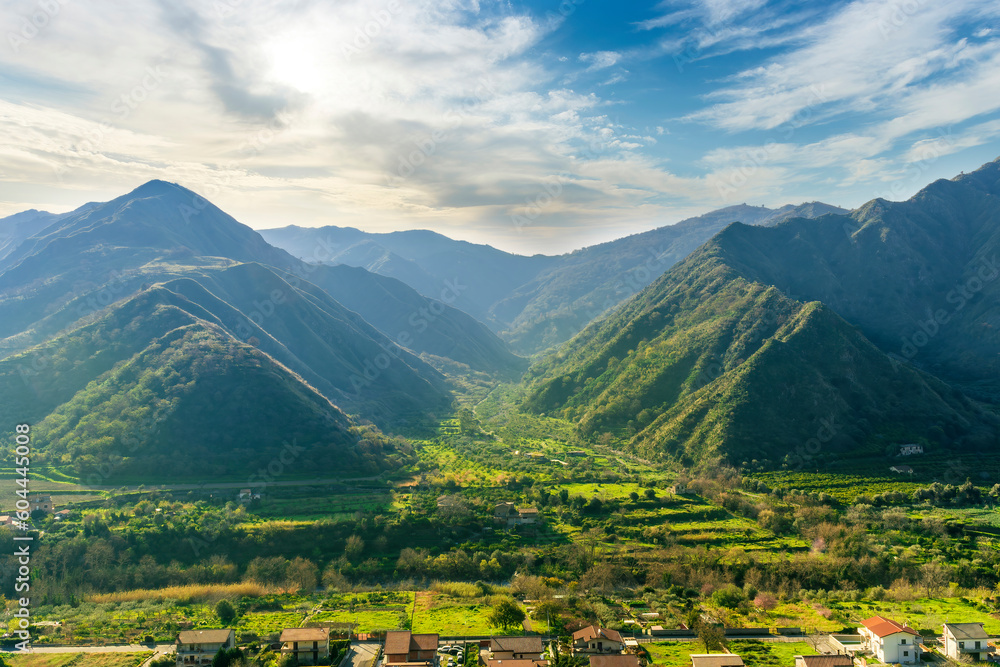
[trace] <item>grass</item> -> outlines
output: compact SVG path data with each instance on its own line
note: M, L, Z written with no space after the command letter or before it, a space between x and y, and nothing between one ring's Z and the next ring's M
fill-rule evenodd
M412 632L438 633L443 636L466 635L488 635L497 631L489 625L487 618L491 608L486 604L473 604L448 596L433 593L430 597L430 607L426 609L424 604L418 604L414 614ZM520 627L518 630L515 634L520 634Z
M807 642L768 642L748 640L735 640L728 643L728 650L742 657L747 667L788 667L794 664L794 656L817 654L816 650Z
M87 598L89 602L102 603L113 603L152 600L175 600L181 603L188 603L198 601L207 601L212 602L227 598L232 598L244 596L253 597L259 597L275 592L260 584L250 582L243 583L212 585L195 585L175 586L158 589L140 589L112 593L93 595Z
M691 664L690 654L705 653L703 643L695 641L674 641L672 642L655 642L641 645L649 653L650 665L657 667L684 667Z
M381 630L405 629L408 618L406 612L390 611L379 611L375 610L361 611L335 610L337 611L322 611L312 616L310 620L317 622L350 623L356 625L354 632L368 633Z
M239 633L250 633L262 638L280 632L284 629L298 627L305 617L303 613L289 612L247 612L240 619L236 628Z
M142 664L153 652L143 652L141 653L39 653L23 655L5 654L1 656L10 667L135 667Z

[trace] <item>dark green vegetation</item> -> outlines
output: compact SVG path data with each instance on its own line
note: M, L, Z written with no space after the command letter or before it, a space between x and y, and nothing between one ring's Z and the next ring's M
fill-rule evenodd
M555 257L537 255L530 257L514 255L485 246L455 241L429 231L410 231L376 235L349 228L328 227L313 229L290 227L262 231L264 239L306 260L348 264L403 281L427 297L438 298L453 285L463 286L453 304L492 326L521 353L531 354L568 340L594 318L633 295L732 221L769 226L792 216L811 217L845 210L817 202L771 209L742 205L729 207L679 223Z
M525 407L577 420L584 435L627 439L631 448L645 457L671 459L687 465L717 454L737 465L752 460L765 467L870 466L903 442L923 443L929 451L985 453L997 445L996 411L925 371L975 384L982 397L998 375L992 364L1000 355L1000 339L993 334L996 311L990 299L999 270L983 269L1000 242L1000 190L994 191L1000 161L951 182L938 181L904 204L874 202L848 216L828 215L815 220L792 219L770 229L733 224L629 302L533 368L534 385ZM951 321L928 325L913 365L894 347L900 332L918 331L923 313L960 298L967 304ZM960 286L976 287L984 294L959 297Z
M525 364L482 324L444 303L427 299L398 281L347 267L309 266L263 241L260 236L186 189L155 180L118 199L61 216L16 216L3 223L25 239L0 260L0 328L4 357L0 362L0 410L6 422L35 425L37 464L50 464L97 485L154 473L156 481L185 477L188 481L247 475L280 459L283 468L300 466L307 459L312 476L374 474L408 461L410 449L360 423L375 422L379 427L408 428L439 421L437 414L452 409L449 384L435 366L491 377L516 375Z

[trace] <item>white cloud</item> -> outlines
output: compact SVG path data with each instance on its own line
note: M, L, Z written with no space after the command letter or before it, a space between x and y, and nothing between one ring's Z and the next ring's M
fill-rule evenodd
M581 53L579 57L580 61L589 64L587 71L594 71L610 67L616 64L621 59L621 54L614 51L600 51L591 53Z

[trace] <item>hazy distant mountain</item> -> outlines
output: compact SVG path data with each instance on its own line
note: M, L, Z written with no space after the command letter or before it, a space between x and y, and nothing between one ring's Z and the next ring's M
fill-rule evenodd
M1000 351L996 283L982 272L1000 245L1000 161L972 174L932 184L910 200L897 204L876 200L847 216L827 215L814 220L789 219L771 228L734 223L602 322L596 323L533 369L534 385L527 406L535 411L556 411L578 420L582 431L593 434L608 432L629 436L633 447L649 456L666 456L689 462L717 452L738 464L751 458L800 463L804 445L811 442L810 461L832 464L849 452L852 458L883 454L885 447L902 441L925 442L932 448L994 447L1000 424L994 410L973 401L957 389L904 361L903 340L923 342L910 357L918 367L986 389L996 389ZM961 296L975 275L983 280L976 295ZM949 319L935 327L926 321L943 313Z
M261 231L262 237L306 261L348 264L402 280L422 294L437 298L447 284L457 283L464 288L453 304L486 322L519 352L530 354L569 339L595 317L638 291L734 220L752 224L772 224L791 216L812 217L831 212L846 213L844 209L816 202L773 209L742 205L729 207L671 225L560 256L518 256L489 247L456 241L427 230L374 234L351 228L326 227L313 229L293 227Z
M387 233L367 233L356 229L331 226L319 228L290 227L262 230L261 235L269 242L309 262L321 262L362 267L372 272L402 280L425 296L438 299L450 283L462 287L452 305L493 326L488 320L490 307L506 297L541 271L556 264L559 258L537 255L529 257L508 253L489 246L454 240L431 231L416 230Z
M84 212L97 204L90 203L71 212L63 214L54 214L33 209L25 211L0 219L0 260L8 256L20 244L28 238L40 232L47 227L61 219Z
M494 305L490 311L495 320L509 323L500 334L521 352L535 352L567 340L603 312L635 294L732 222L739 221L751 225L765 225L790 215L809 216L830 211L847 212L842 209L816 202L797 206L786 206L776 210L744 205L731 206L674 224L591 247L560 257L559 264L542 272L503 301Z

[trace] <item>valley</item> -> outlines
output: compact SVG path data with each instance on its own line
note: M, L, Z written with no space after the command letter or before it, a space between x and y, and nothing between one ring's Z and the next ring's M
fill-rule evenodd
M877 614L904 621L933 645L944 623L982 622L988 633L1000 634L1000 448L1000 418L995 397L997 290L987 266L1000 239L1000 161L931 186L905 203L877 201L850 212L816 202L777 209L733 207L568 255L521 257L427 233L376 235L340 228L253 231L208 202L191 221L178 213L194 193L156 180L122 197L49 218L39 213L1 220L19 241L0 255L0 406L5 423L30 426L30 470L12 445L0 453L0 502L9 513L0 534L0 571L17 573L16 540L31 535L31 637L35 646L149 645L121 663L140 664L185 633L226 627L259 665L279 664L282 631L318 628L347 645L402 630L460 639L529 634L558 640L593 624L634 640L645 664L680 667L695 650L740 649L751 667L784 665ZM4 576L9 650L20 627L14 578ZM967 293L946 319L934 314L953 288ZM914 341L918 330L927 337L914 355L898 351L898 338ZM13 665L43 664L14 653L3 658ZM323 248L322 262L310 261L309 243ZM497 620L503 607L523 620Z

